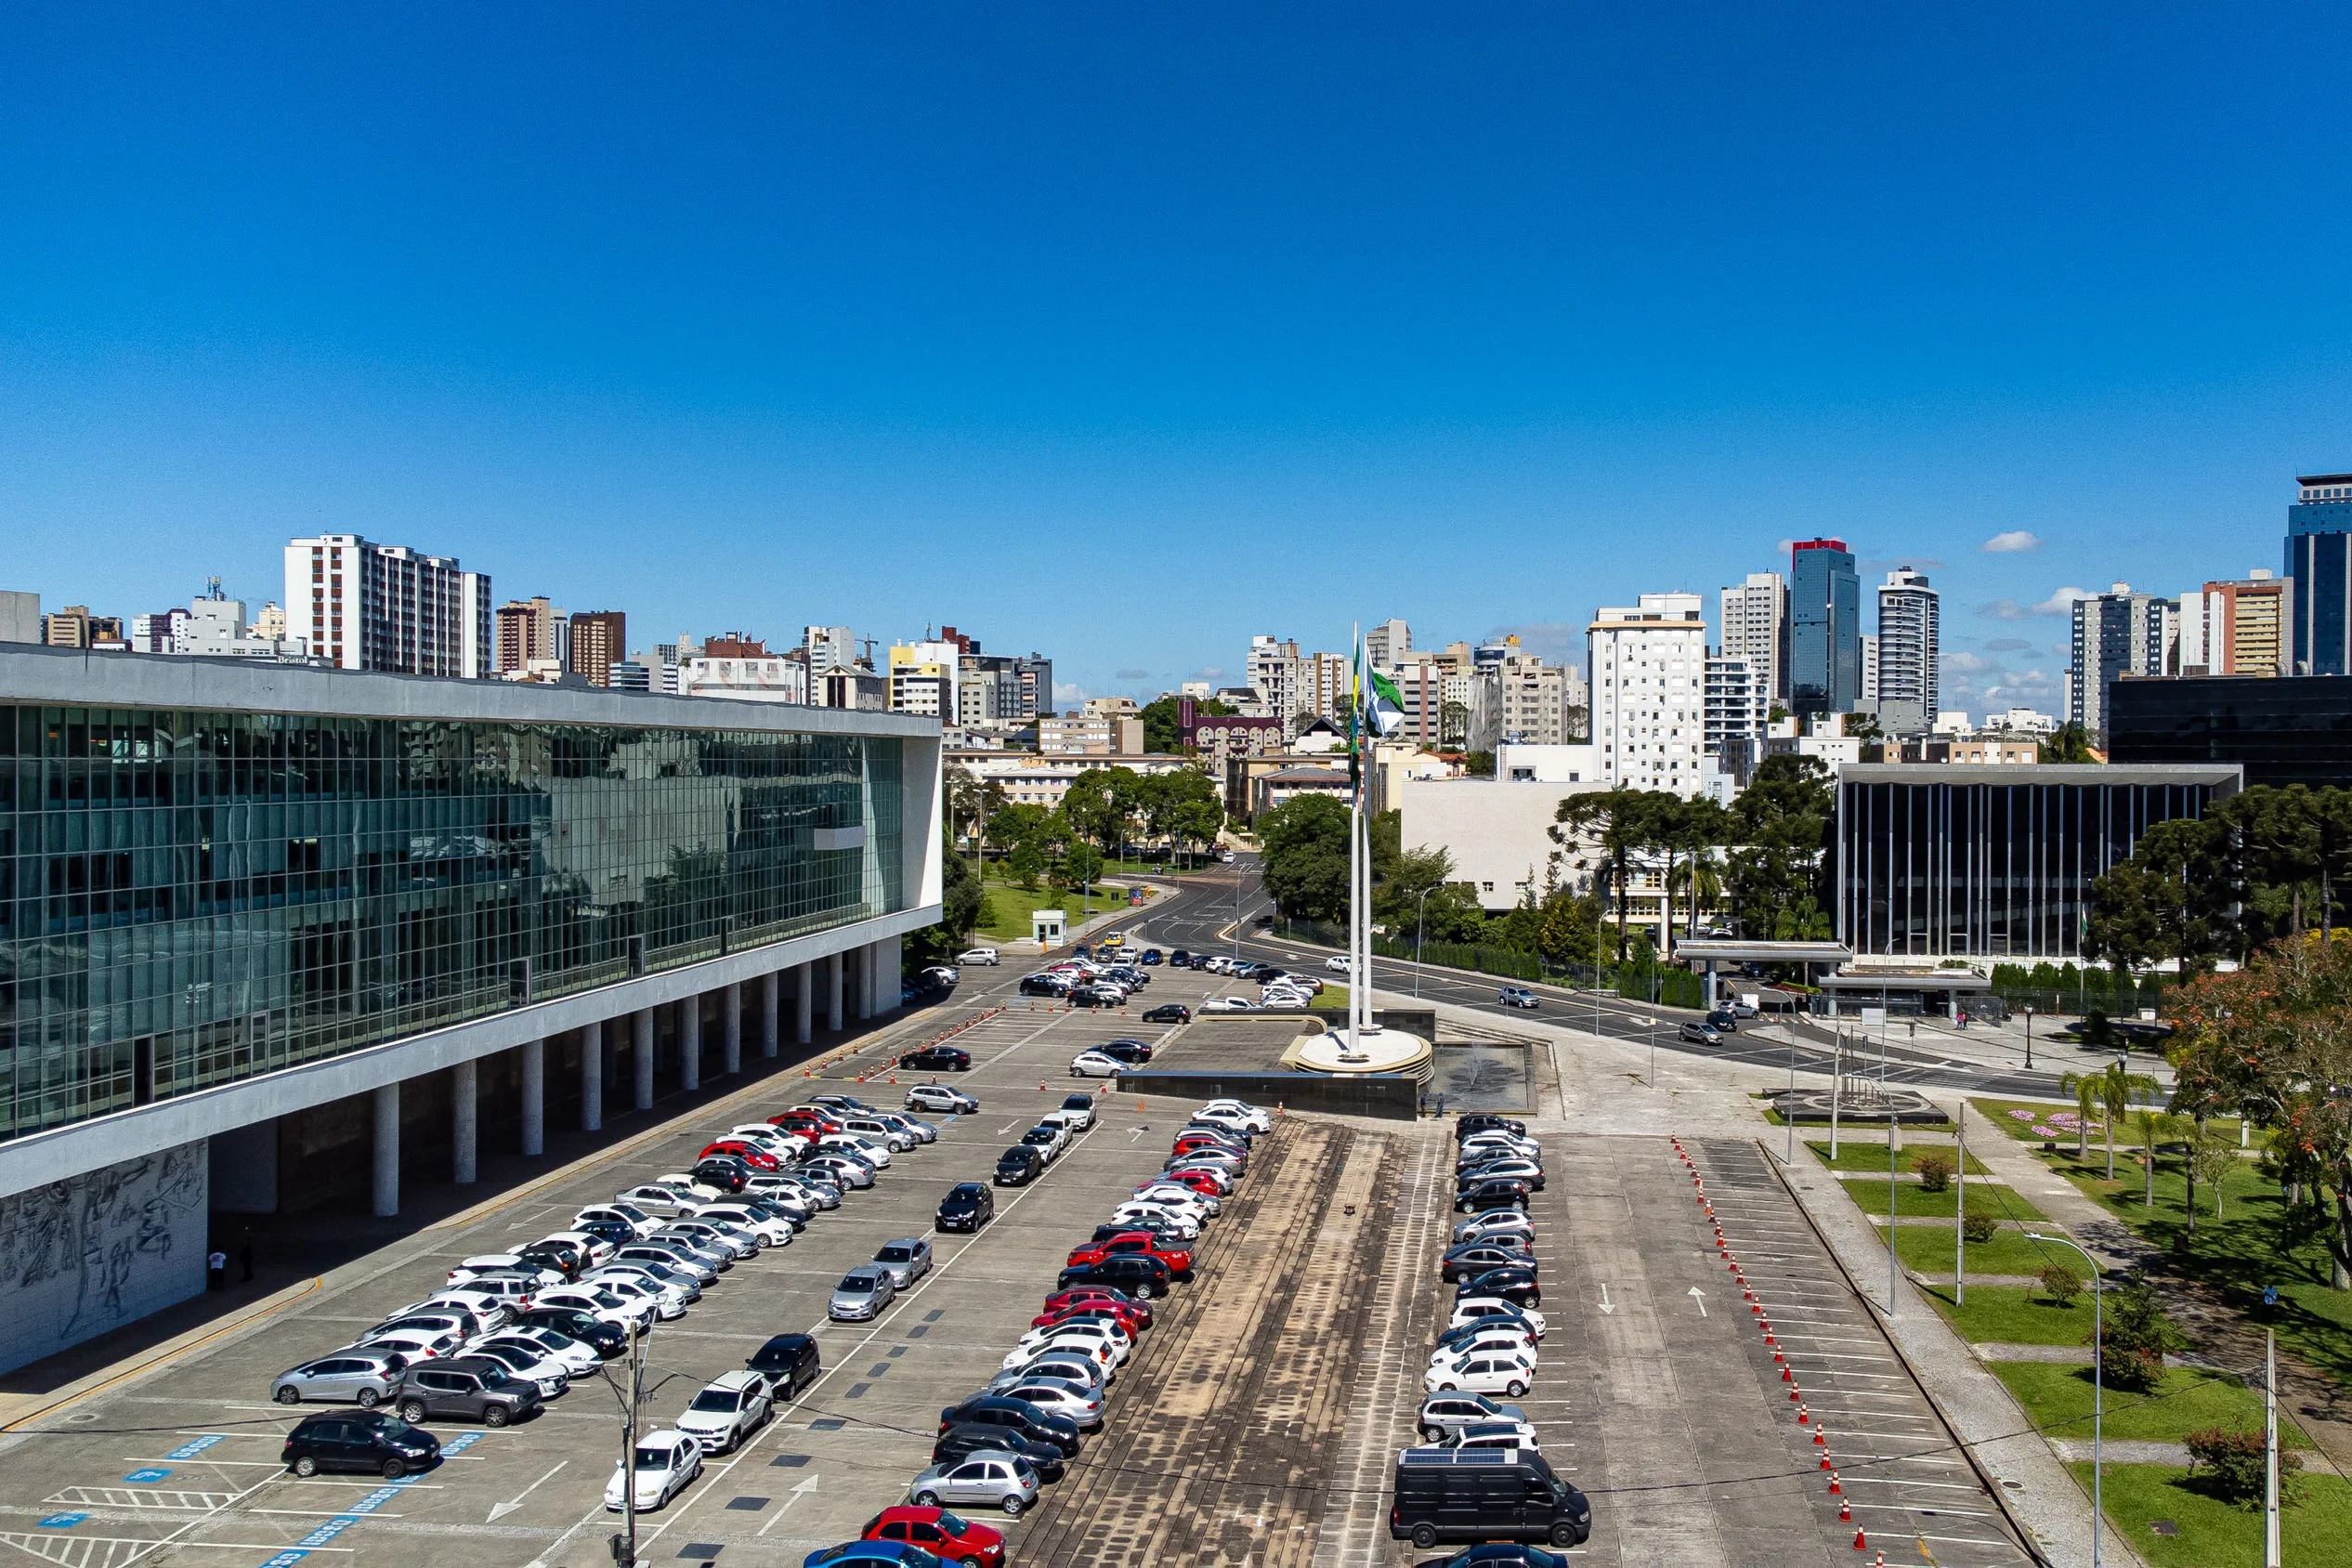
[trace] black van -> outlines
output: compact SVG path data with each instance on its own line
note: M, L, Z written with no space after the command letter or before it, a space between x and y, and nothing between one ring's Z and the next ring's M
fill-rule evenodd
M767 1376L775 1385L777 1404L788 1403L816 1382L821 1374L817 1343L812 1337L798 1332L773 1336L746 1362L747 1369Z
M1000 1185L1022 1185L1034 1179L1045 1167L1044 1150L1032 1145L1021 1144L1009 1147L1000 1157L994 1170L994 1183Z
M1590 1504L1580 1491L1558 1478L1539 1452L1519 1448L1411 1448L1401 1453L1395 1469L1390 1535L1424 1550L1446 1541L1520 1540L1564 1548L1581 1545L1590 1534Z

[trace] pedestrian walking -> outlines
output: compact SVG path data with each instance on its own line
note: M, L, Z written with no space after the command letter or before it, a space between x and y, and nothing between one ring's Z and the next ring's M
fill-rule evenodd
M249 1283L254 1280L255 1275L253 1241L249 1231L243 1235L238 1258L241 1268L241 1282Z
M206 1261L208 1289L214 1291L225 1290L227 1280L228 1258L224 1252L216 1249L209 1253Z

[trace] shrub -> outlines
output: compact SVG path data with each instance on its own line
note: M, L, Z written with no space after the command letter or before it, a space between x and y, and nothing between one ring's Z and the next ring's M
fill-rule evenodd
M2054 1262L2043 1268L2036 1275L2044 1292L2053 1304L2068 1309L2081 1291L2083 1282L2071 1268L2062 1262Z
M2163 1379L2164 1354L2186 1347L2186 1339L2165 1315L2154 1287L2145 1279L2135 1279L2107 1289L2097 1352L2104 1382L2132 1392L2152 1392Z
M1982 1213L1971 1213L1962 1217L1961 1227L1963 1235L1967 1241L1979 1244L1989 1243L1998 1232L1998 1221L1993 1215Z
M1922 1190L1928 1193L1941 1193L1950 1189L1953 1174L1956 1169L1953 1156L1940 1148L1930 1147L1916 1154L1913 1161L1913 1169L1919 1177Z
M2265 1492L2265 1437L2261 1431L2228 1430L2216 1427L2189 1432L2184 1440L2190 1457L2189 1472L2207 1471L2210 1485L2223 1499L2243 1509L2259 1506ZM2279 1456L2280 1500L2283 1506L2303 1502L2305 1490L2300 1472L2303 1465L2299 1455L2282 1448Z

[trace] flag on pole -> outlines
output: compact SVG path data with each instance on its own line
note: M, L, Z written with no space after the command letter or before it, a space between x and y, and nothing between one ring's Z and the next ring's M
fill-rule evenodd
M1394 733L1403 724L1401 691L1393 680L1367 663L1365 668L1365 685L1361 699L1365 727L1374 738L1385 738Z

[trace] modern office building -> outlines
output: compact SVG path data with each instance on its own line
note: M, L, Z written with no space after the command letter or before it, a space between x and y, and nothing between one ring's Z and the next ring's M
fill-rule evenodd
M2177 673L2177 605L2169 599L2133 592L2127 583L2117 582L2105 594L2076 600L2071 607L2072 630L2065 718L2097 736L2106 729L2108 690L2118 678Z
M284 554L288 635L303 639L310 652L343 670L477 679L492 674L495 650L490 574L465 571L454 557L427 556L404 546L377 545L353 533L293 540Z
M1720 650L1724 657L1745 660L1751 671L1762 679L1768 700L1785 703L1788 697L1789 590L1786 580L1779 572L1749 572L1742 584L1720 589L1721 621Z
M1815 539L1792 543L1789 597L1789 709L1799 717L1853 711L1862 695L1861 618L1859 582L1853 556L1841 540Z
M1610 786L1670 791L1689 798L1701 792L1713 767L1705 761L1706 635L1700 595L1693 593L1643 594L1637 607L1601 608L1588 627L1592 738L1603 782Z
M2292 671L2300 675L2352 675L2352 552L2347 552L2347 540L2352 540L2352 474L2323 474L2299 477L2299 498L2288 507L2288 531L2285 542L2285 571L2293 585Z
M2090 882L2128 858L2140 836L2158 822L2196 817L2241 788L2241 769L2228 765L1910 765L1902 764L1849 764L1838 770L1835 862L1836 939L1860 956L2036 962L2077 960Z
M2109 690L2110 714L2106 729L2110 760L2115 764L2232 764L2242 768L2246 785L2352 788L2352 675L2319 676L2286 680L2243 675L2119 680Z
M1920 735L1932 730L1939 710L1940 667L1940 596L1926 576L1906 567L1891 570L1878 589L1875 699L1882 732L1889 736Z
M0 1339L0 1368L23 1364L203 1289L206 1214L337 1203L397 1213L404 1169L468 1183L485 1138L536 1156L550 1117L595 1130L605 1113L738 1069L743 1053L896 1005L900 937L936 920L940 882L938 725L895 716L203 659L165 660L0 647L0 863L12 878L0 915L0 1225L21 1249Z

